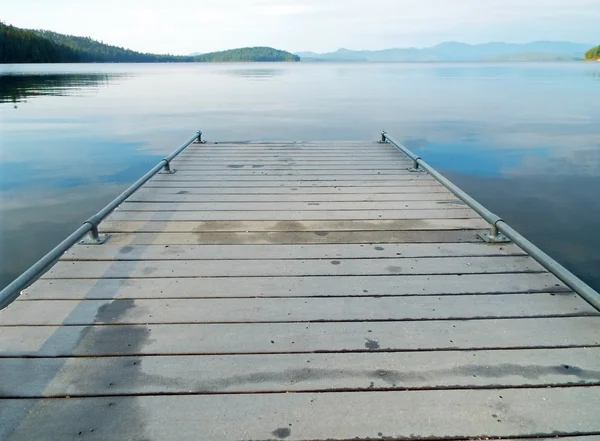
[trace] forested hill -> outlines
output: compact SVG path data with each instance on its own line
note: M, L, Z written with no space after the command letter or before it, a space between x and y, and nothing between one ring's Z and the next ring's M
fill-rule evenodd
M288 52L282 51L267 47L246 48L189 56L162 55L156 54L142 53L119 47L105 44L87 37L81 37L66 35L44 30L30 30L17 28L0 22L0 63L45 63L112 62L224 62L242 61L251 62L276 61L299 61L299 57Z
M21 62L36 63L51 63L78 62L79 58L78 54L70 48L58 45L44 38L37 35L31 31L17 28L0 23L0 63L17 63Z
M161 55L142 53L119 47L105 44L87 37L81 37L61 34L50 31L42 30L32 30L36 35L50 41L58 47L65 47L74 51L78 56L78 62L160 62L193 61L193 57L180 57L169 55Z
M274 61L293 62L300 61L300 57L291 53L267 47L250 47L246 48L242 48L204 54L195 55L194 60L202 62L237 62L254 61L258 62L267 61Z
M586 52L585 57L586 59L591 60L600 60L600 45L599 45L595 47Z

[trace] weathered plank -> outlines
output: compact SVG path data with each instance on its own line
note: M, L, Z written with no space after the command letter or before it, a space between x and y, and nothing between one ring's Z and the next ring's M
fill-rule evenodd
M347 157L338 155L326 154L315 154L307 153L303 155L284 154L280 155L259 154L253 155L248 154L242 155L214 155L196 154L192 153L190 154L183 154L173 160L173 163L192 165L200 167L208 167L218 165L222 165L226 167L230 165L246 165L250 167L259 168L263 165L299 164L306 165L353 165L359 167L366 165L377 164L385 166L389 166L390 162L404 166L411 164L411 160L393 153L375 156L367 154L355 155Z
M456 197L448 193L409 193L387 194L299 194L295 191L287 194L207 194L157 188L137 192L129 198L127 202L374 202L393 201L397 203L407 201L456 201ZM151 191L153 190L168 190L164 191Z
M257 166L269 164L289 164L300 163L309 165L318 164L328 165L345 164L351 164L360 165L364 163L380 163L393 161L394 163L402 166L411 164L410 160L398 153L390 152L391 153L355 154L345 155L341 158L339 154L325 153L326 154L317 153L304 153L270 154L265 152L254 154L243 153L228 155L205 154L199 153L181 154L172 161L173 164L188 164L201 167L207 165L223 164L227 165L232 164L246 164Z
M426 180L389 182L385 181L337 181L328 185L324 183L291 181L284 183L276 183L270 182L253 184L229 183L225 181L187 182L177 182L166 180L159 181L152 179L145 184L143 188L176 188L180 191L192 191L196 188L201 188L211 192L236 193L247 191L251 194L256 192L263 193L295 192L302 193L364 193L397 193L399 187L407 187L407 191L413 192L415 187L435 187L441 192L447 192L442 185Z
M600 384L600 372L598 368L600 348L568 349L415 352L403 353L280 354L214 356L173 356L82 358L0 358L0 370L3 374L2 396L7 397L47 397L158 394L283 392L311 391L440 388L471 388L486 387L596 385ZM49 384L40 383L40 378L50 378Z
M146 221L210 221L257 220L291 221L320 220L385 220L412 219L416 220L429 219L471 219L479 217L471 208L452 208L450 209L425 209L403 210L350 210L342 211L336 210L288 211L253 211L237 210L212 212L204 211L183 211L139 212L127 211L120 209L116 210L111 216L111 220Z
M321 202L124 202L119 208L124 211L150 211L154 212L165 211L284 211L338 211L387 210L447 210L465 208L466 206L462 201L405 201L400 203L395 201L361 202L331 202L327 201Z
M435 182L432 177L424 173L409 173L408 170L405 174L371 175L362 175L360 169L348 169L349 173L339 176L330 174L322 175L314 175L307 173L286 176L286 170L282 169L273 169L282 171L281 175L263 176L258 174L250 176L237 176L227 173L220 175L203 175L201 171L187 173L183 172L177 172L173 174L157 174L151 180L160 182L164 181L173 182L190 182L221 181L227 179L235 182L240 181L251 183L266 182L287 182L291 181L302 182L325 182L334 187L337 182L355 182L365 181L378 182L382 181L389 182L425 182L431 184ZM303 168L294 167L295 171Z
M439 237L446 230L473 230L486 229L490 225L481 219L423 219L421 220L368 220L316 221L245 221L241 220L224 222L214 221L170 221L166 222L140 221L116 221L108 220L102 223L101 227L104 231L127 232L240 232L329 232L333 234L346 231L350 231L370 233L381 231L387 231L392 232L421 230L440 231ZM349 244L355 241L350 239Z
M545 272L545 269L529 256L488 256L486 257L459 257L368 259L313 259L277 260L273 259L253 260L218 260L200 261L194 260L118 261L111 262L101 261L58 261L42 278L84 278L203 277L278 276L342 275L355 276L363 275L452 274L535 272Z
M4 357L25 356L47 357L62 356L79 356L189 354L281 353L359 351L422 351L448 349L456 350L467 349L581 347L600 346L600 320L596 317L571 317L567 318L539 318L379 322L313 323L223 324L121 325L72 326L7 326L0 329L0 352Z
M308 195L373 195L373 196L390 194L402 196L409 193L428 194L436 193L436 195L449 194L447 190L439 184L434 183L430 185L404 186L382 186L362 187L358 186L340 187L305 187L300 188L290 187L254 187L246 186L212 187L206 188L182 186L175 185L169 186L163 186L151 185L153 182L149 182L134 194L149 192L153 193L176 194L197 194L220 195L230 194L239 195L291 195L295 194Z
M507 273L503 274L470 275L386 276L364 276L359 278L350 276L288 277L204 278L200 280L188 278L106 279L41 279L24 291L19 300L54 299L114 299L163 298L191 298L222 297L226 298L247 297L312 297L347 296L430 295L485 294L542 292L559 293L569 292L566 286L550 273Z
M17 302L11 309L10 314L0 314L0 326L123 324L130 325L204 323L277 323L282 322L381 321L428 320L450 319L454 320L529 317L559 317L600 315L596 310L575 294L557 295L542 293L532 294L445 296L434 296L327 298L299 298L275 299L271 298L237 299L159 299L62 301Z
M433 257L487 256L526 255L519 247L513 244L506 244L502 246L484 243L442 244L384 244L376 246L367 246L356 244L327 245L329 244L293 245L172 245L168 246L154 245L112 246L109 241L104 247L80 245L73 247L64 254L61 260L183 260L264 259L311 259L358 258Z
M330 191L334 190L338 187L390 186L394 187L401 186L428 186L435 185L433 178L402 179L384 180L347 180L314 181L286 180L285 182L261 180L254 183L220 180L201 180L179 179L166 175L158 175L148 181L147 185L151 184L165 186L176 186L182 188L197 188L204 187L208 188L217 187L221 188L240 187L275 187L292 188L315 187L326 187Z
M126 233L112 234L109 239L111 245L152 244L159 245L184 244L343 244L347 243L366 244L378 244L394 242L403 243L452 243L467 242L472 243L481 242L473 230L426 231L417 230L415 231L354 231L330 232L324 231L304 232L203 232L199 229L197 233L173 232L160 233L161 229L169 229L173 223L163 222L147 222L147 230L160 232L150 233Z
M329 169L303 170L297 171L293 168L280 168L263 170L227 169L220 170L214 169L201 169L188 165L181 169L176 169L177 177L190 176L198 177L204 179L210 176L213 179L224 179L229 178L236 179L257 178L265 179L285 177L295 179L323 179L333 177L337 179L348 179L349 176L359 179L367 179L383 177L392 178L401 176L405 176L412 179L412 173L405 169L395 170L387 170L379 171L375 169L346 170L342 171L334 169Z
M380 392L354 392L323 394L311 393L244 395L202 395L84 398L29 400L7 400L3 405L6 410L0 417L0 426L9 427L8 423L25 409L31 409L10 437L5 433L4 439L12 441L39 439L65 440L91 436L103 440L209 441L286 439L292 441L325 439L334 440L367 439L441 439L445 438L462 439L505 437L554 437L558 434L595 435L600 431L597 409L600 402L600 387L585 388L476 390Z

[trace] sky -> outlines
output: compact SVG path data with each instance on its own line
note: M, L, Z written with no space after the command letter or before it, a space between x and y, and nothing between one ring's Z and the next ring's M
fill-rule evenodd
M90 37L108 43L144 52L184 54L250 46L270 46L291 51L328 52L339 48L362 49L381 49L395 47L426 47L446 41L458 41L475 44L493 41L524 42L539 40L556 40L600 44L600 0L0 0L0 20L19 27L53 30L57 32Z

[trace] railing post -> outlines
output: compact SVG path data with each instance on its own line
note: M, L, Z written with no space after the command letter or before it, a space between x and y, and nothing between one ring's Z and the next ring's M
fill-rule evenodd
M109 236L108 234L99 234L98 227L93 224L86 237L80 241L80 244L87 245L99 245L105 243Z
M427 171L421 168L420 168L419 164L418 160L419 162L420 157L418 157L413 160L413 166L406 169L410 172L425 172Z
M387 141L386 136L386 132L384 129L381 134L381 139L377 142L381 144L382 143L386 143Z
M498 220L490 224L490 231L486 233L478 233L478 236L486 242L491 243L507 243L511 241L499 231L497 224Z
M165 164L163 168L159 173L160 174L171 174L175 173L176 170L175 169L171 169L170 165L170 161L166 159L163 159L164 162L165 160Z
M196 143L198 143L203 144L207 142L205 141L203 141L202 138L202 131L199 130L197 133L197 138Z

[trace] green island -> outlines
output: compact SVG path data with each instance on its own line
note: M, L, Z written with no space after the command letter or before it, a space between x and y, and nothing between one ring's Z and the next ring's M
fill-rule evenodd
M195 54L184 56L161 54L142 53L120 47L105 44L87 37L81 37L61 34L50 31L22 29L0 22L0 63L101 63L105 62L110 63L195 62L296 62L300 60L298 56L287 52L268 47L250 47L203 54Z
M588 60L600 60L600 45L597 46L592 48L588 51L585 54L585 59Z

